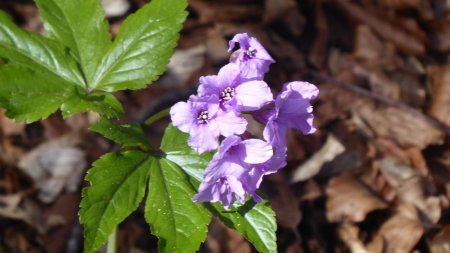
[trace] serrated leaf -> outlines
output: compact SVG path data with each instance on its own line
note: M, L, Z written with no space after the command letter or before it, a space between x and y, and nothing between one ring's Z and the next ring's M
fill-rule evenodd
M149 173L149 168L154 167L157 162L156 158L152 157L145 153L138 151L130 151L119 154L110 153L103 156L93 164L93 168L89 169L86 179L91 183L90 187L83 189L83 198L80 205L80 221L84 225L85 245L84 253L91 253L98 249L107 239L115 227L136 209L143 198Z
M18 121L26 120L29 123L44 118L48 117L51 113L55 112L64 100L71 85L64 81L56 79L42 72L38 72L22 67L11 65L0 65L0 106L6 109L5 115ZM39 81L39 85L35 84Z
M200 182L203 176L203 172L212 158L212 153L203 153L202 155L198 155L195 151L188 146L187 143L189 135L180 131L171 124L166 128L166 130L161 143L161 150L166 153L166 158L179 165L185 172L196 180Z
M260 252L267 253L277 252L276 234L277 226L275 216L275 214L266 200L260 203L254 203L251 199L243 205L237 208L234 208L229 211L224 209L221 205L216 203L212 205L214 207L216 215L224 222L224 224L242 234L246 239L250 241L255 248Z
M41 71L49 75L53 75L62 79L67 82L79 85L84 86L85 82L77 67L76 62L68 54L63 47L51 40L45 38L37 34L26 32L17 27L6 13L0 11L0 56L7 58L12 63L23 65L37 72Z
M274 213L267 201L260 203L254 203L251 199L243 205L230 211L224 209L223 206L217 203L211 204L211 210L229 227L239 232L254 245L257 250L261 252L277 252L276 235L276 221ZM187 144L188 134L183 133L170 124L167 128L162 141L161 148L166 154L166 158L179 165L186 173L190 175L193 182L193 185L197 187L202 179L203 172L212 156L211 154L207 154L197 155Z
M93 87L107 91L116 91L126 89L136 89L141 88L155 80L163 73L178 39L178 34L187 15L185 9L187 5L186 0L153 0L133 14L129 16L123 23L119 32L111 48L103 59L95 76Z
M92 111L96 112L102 116L108 118L119 117L124 114L123 108L121 104L112 94L103 92L87 93L81 89L77 87L73 87L70 92L66 100L61 107L62 113L65 118L77 113Z
M112 43L110 34L108 30L108 25L105 19L104 11L99 0L34 0L39 8L41 17L44 23L45 28L49 35L59 41L70 49L72 54L79 62L89 84L92 80L98 65L100 61Z
M115 142L124 146L139 146L148 149L151 147L147 139L141 126L138 124L117 125L107 119L103 119L90 127L90 130L94 131Z
M211 214L202 203L193 203L192 198L196 192L194 187L190 184L188 175L183 172L180 167L167 159L161 158L156 166L151 169L148 198L146 203L145 214L146 219L151 228L151 232L159 238L158 243L158 252L164 252L168 253L177 252L196 252L203 241L205 240L207 232L207 227L211 219Z

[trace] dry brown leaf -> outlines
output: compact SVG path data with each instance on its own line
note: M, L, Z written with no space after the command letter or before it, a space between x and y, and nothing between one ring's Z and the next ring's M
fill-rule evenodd
M325 143L319 151L318 151L310 158L304 163L296 168L293 172L291 179L291 183L299 182L307 180L311 178L320 172L320 170L325 163L330 162L346 150L344 145L335 137L330 134L327 139Z
M11 195L0 196L0 216L5 218L19 220L23 221L35 228L40 232L44 232L45 228L44 223L41 216L41 209L34 202L29 199L24 198L19 194L13 194Z
M399 212L395 214L385 222L377 232L373 240L368 244L367 248L369 253L402 253L411 252L422 236L424 232L424 228L418 220L411 217L406 217Z
M381 0L380 3L383 6L397 10L408 10L413 9L419 12L423 19L428 20L433 18L433 12L430 5L430 2L426 0Z
M329 37L329 29L326 17L323 8L321 0L316 0L318 1L314 1L314 19L315 28L317 31L312 48L309 50L308 59L316 68L323 70L326 66L327 60L328 49L327 49Z
M338 230L338 234L339 236L347 246L350 249L351 253L367 253L367 251L364 244L359 238L359 229L356 225L349 223L344 223L339 225Z
M226 253L230 252L241 253L251 253L251 248L249 244L242 235L235 231L225 226L221 221L214 217L209 227L209 232L206 241L206 245L211 253Z
M202 68L205 62L204 57L207 50L205 44L200 44L194 47L186 49L180 49L176 50L170 59L167 72L158 82L166 85L173 84L185 83L190 79L194 72L195 72Z
M395 107L381 107L377 108L373 103L367 103L354 109L355 112L369 124L373 130L378 136L393 139L400 145L404 147L409 147L414 146L420 149L423 149L432 144L438 145L443 143L444 133L423 118L418 117L409 112Z
M239 21L260 20L263 14L263 10L262 6L255 4L250 3L245 5L241 4L216 3L216 2L196 0L189 0L189 6L197 12L199 16L199 23L205 24L217 22L234 22Z
M20 159L19 163L19 167L34 180L39 192L38 196L40 200L47 203L51 203L63 189L70 191L76 191L78 188L82 179L82 175L87 165L84 151L75 146L80 142L80 136L74 134L70 134L60 138L51 140L38 146Z
M342 174L331 179L326 188L327 199L326 204L326 216L328 221L333 222L360 222L364 220L367 214L375 210L387 208L389 206L371 191L361 182L349 173L342 173Z
M449 253L450 251L450 225L445 225L428 243L430 248L430 252L433 253Z
M300 209L300 200L294 195L293 191L284 177L284 176L279 173L275 173L265 178L266 182L264 183L267 185L266 189L269 196L270 202L272 207L276 214L276 218L279 225L283 227L292 229L296 229L300 222L302 218L302 213ZM276 188L271 186L276 185ZM269 181L272 183L267 183Z
M432 20L429 24L431 29L430 40L429 46L433 49L440 52L448 52L450 49L450 20L445 16L441 17L443 18Z
M4 115L4 109L0 108L0 131L1 131L3 135L7 136L12 135L20 135L24 133L25 129L25 122L15 122Z
M105 13L106 17L110 18L111 17L116 17L124 15L128 10L130 8L130 4L129 1L125 0L101 0L101 3L105 11Z
M264 7L265 9L263 17L263 22L266 23L270 23L276 20L281 19L286 16L289 12L294 11L294 12L298 9L297 2L294 0L265 0L265 5Z
M369 26L380 35L380 36L396 45L399 49L409 54L418 55L423 55L425 52L425 44L422 40L422 38L418 38L410 34L401 28L395 26L387 21L385 17L380 17L372 12L361 6L350 1L339 1L335 0L334 3L348 14L359 22L364 23Z
M354 56L358 59L371 60L371 61L375 60L379 60L382 56L384 52L384 46L381 40L374 34L369 26L365 25L359 25L356 30Z
M442 66L430 65L427 69L427 74L429 81L431 89L431 105L429 111L430 114L448 126L450 126L450 65Z
M387 159L385 159L380 162L381 171L389 184L396 189L397 195L403 202L411 204L420 210L425 218L425 222L437 223L441 215L441 202L439 197L428 194L433 190L426 188L433 184L417 171L406 165L398 164Z

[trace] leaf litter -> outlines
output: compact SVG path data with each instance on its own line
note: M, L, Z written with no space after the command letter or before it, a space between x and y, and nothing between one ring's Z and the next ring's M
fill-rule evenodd
M287 80L302 79L317 84L320 89L319 99L314 105L318 132L310 137L291 132L289 142L288 167L264 181L261 192L268 196L278 217L278 252L387 252L424 252L439 253L450 252L450 147L449 143L450 73L450 5L445 1L349 1L327 0L286 1L274 0L219 0L214 2L190 0L188 19L181 34L180 43L165 75L153 85L143 91L116 93L128 113L123 122L138 121L187 97L197 85L199 76L214 73L229 57L223 50L231 36L239 32L247 32L258 38L278 63L265 78L276 94ZM76 218L83 175L89 164L112 147L111 143L85 130L93 121L89 114L81 114L62 122L58 114L42 122L29 125L12 123L2 116L0 123L0 248L7 252L81 252L82 233ZM122 224L119 230L119 252L156 252L156 238L150 237L140 209ZM252 246L240 235L227 229L217 220L210 225L210 233L200 252L252 252ZM24 29L42 33L42 26L32 1L0 1L0 8L9 12ZM144 0L111 0L103 2L111 7L108 11L114 32L118 30L125 14L142 6ZM145 130L152 144L157 145L166 125L166 121Z

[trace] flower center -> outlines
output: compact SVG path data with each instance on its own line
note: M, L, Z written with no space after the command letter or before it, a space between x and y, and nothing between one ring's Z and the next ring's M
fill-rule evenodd
M225 88L222 92L220 97L220 101L228 101L232 99L234 95L235 89L230 87Z
M251 58L255 57L256 51L257 53L256 49L255 49L251 47L249 47L245 53L244 58L249 59L253 59Z
M209 118L208 111L201 111L198 115L197 120L198 118L199 123L203 124L208 123Z

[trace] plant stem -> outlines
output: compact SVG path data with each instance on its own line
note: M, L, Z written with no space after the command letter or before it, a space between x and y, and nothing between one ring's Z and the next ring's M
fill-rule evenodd
M108 238L107 249L107 253L117 253L117 225L113 230L113 231Z
M149 126L162 119L168 116L169 116L170 108L165 108L167 109L162 110L146 119L143 124L145 126Z

